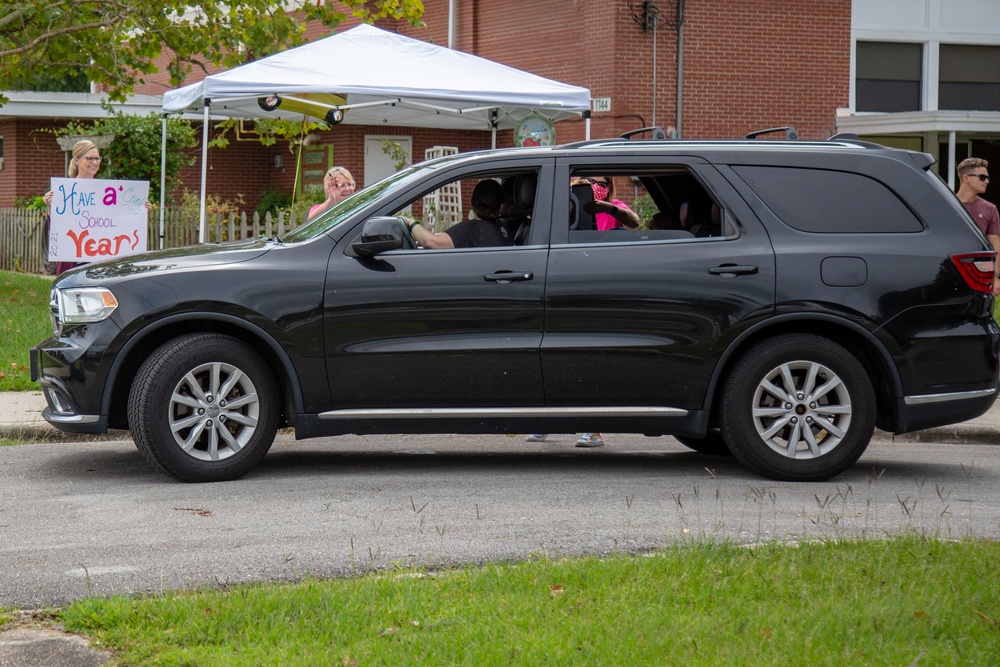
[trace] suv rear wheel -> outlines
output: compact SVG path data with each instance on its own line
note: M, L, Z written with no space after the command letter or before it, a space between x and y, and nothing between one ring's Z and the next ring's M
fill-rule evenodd
M733 368L726 381L720 418L722 433L734 456L744 465L772 479L803 481L823 480L838 474L853 465L865 450L873 433L876 409L874 392L866 371L857 359L842 347L825 338L807 334L789 334L773 338L749 349Z
M152 353L139 370L129 398L128 415L130 428L136 445L147 460L160 470L182 481L195 482L231 480L242 476L267 453L275 436L278 416L273 379L268 368L258 353L242 341L219 334L194 334L180 337L166 343Z

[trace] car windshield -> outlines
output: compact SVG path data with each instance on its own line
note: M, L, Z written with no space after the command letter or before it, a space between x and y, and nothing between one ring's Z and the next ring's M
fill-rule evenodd
M412 183L425 177L428 171L440 167L442 163L450 160L444 158L411 166L388 177L379 182L354 193L307 223L300 226L284 235L281 240L290 243L306 241L325 233L337 226L360 210L375 202L383 200L394 192L407 188Z

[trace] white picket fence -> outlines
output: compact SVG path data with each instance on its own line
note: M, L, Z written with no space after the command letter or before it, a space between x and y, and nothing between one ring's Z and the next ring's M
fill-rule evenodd
M0 269L33 273L52 273L55 266L43 258L45 217L42 212L15 208L0 208ZM276 233L279 237L303 223L303 219L297 219L294 213L279 212L275 215L242 212L210 213L205 235L206 243L214 243L272 236ZM148 241L150 249L179 247L198 244L199 240L199 226L196 213L181 209L167 209L164 216L163 242L161 247L159 213L155 211L150 214Z

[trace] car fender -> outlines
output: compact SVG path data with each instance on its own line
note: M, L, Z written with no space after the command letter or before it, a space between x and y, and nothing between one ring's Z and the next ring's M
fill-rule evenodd
M124 360L128 359L133 349L157 331L177 323L195 319L220 321L245 330L268 346L280 362L288 381L294 408L296 413L302 413L304 403L298 374L293 363L282 347L269 332L248 320L224 313L200 311L196 312L187 311L182 313L176 313L156 320L130 336L116 355L109 372L103 394L101 409L102 415L109 415L114 387L119 378Z

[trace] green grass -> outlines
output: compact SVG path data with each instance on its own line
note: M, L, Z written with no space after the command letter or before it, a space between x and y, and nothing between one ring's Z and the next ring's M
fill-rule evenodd
M40 389L39 384L30 380L29 348L52 335L48 312L48 299L52 281L51 277L0 270L0 391L19 391Z
M406 570L342 580L279 585L251 585L140 598L85 599L54 614L67 630L92 637L100 646L114 651L119 665L404 665L869 665L996 665L1000 649L1000 588L995 583L1000 543L971 539L949 543L911 535L892 539L780 545L687 544L644 556L620 555L604 559L536 560L437 573Z

